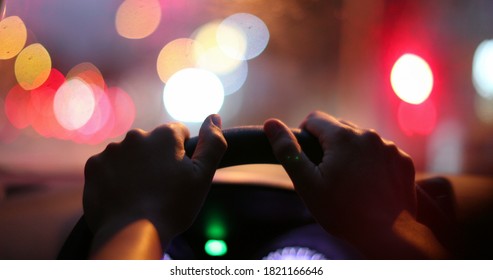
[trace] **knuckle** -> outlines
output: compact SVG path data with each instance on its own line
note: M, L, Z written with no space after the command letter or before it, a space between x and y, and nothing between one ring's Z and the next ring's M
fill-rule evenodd
M387 142L386 145L386 149L387 153L395 159L395 161L399 166L402 171L406 174L410 176L414 176L415 172L415 170L414 163L411 157L406 153L400 149L392 142Z
M361 136L361 140L372 145L383 145L383 141L379 134L374 130L372 129L368 130L366 130L362 132Z
M317 118L322 118L326 116L326 113L323 112L319 110L316 110L312 112L307 116L308 119Z
M151 133L151 135L161 137L168 139L173 139L177 137L178 133L180 130L185 128L185 127L182 123L174 122L172 123L168 123L160 126L154 129Z
M343 142L350 141L355 135L355 133L349 129L348 129L344 127L339 127L334 131L333 136L334 140L337 142Z
M169 140L176 138L176 133L175 128L173 124L166 124L156 128L151 132L151 136L154 137L156 137L160 139Z
M117 152L118 152L120 145L116 143L112 142L113 143L108 144L103 152L105 154L113 154Z
M386 143L385 144L385 148L388 154L395 156L401 157L401 154L399 148L392 142L388 142Z
M86 162L84 169L84 173L86 177L87 177L94 173L94 171L98 169L101 163L101 160L100 155L93 155L95 156L91 156Z
M399 150L400 154L400 159L404 169L411 173L414 177L415 170L414 163L411 157L407 154Z
M141 141L144 137L144 131L139 129L133 129L129 131L128 131L124 139L124 142L129 143L135 143Z

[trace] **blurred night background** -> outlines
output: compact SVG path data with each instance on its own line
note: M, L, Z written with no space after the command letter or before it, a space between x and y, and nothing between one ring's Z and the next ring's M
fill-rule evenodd
M493 1L425 0L140 0L7 0L2 3L0 30L0 173L81 173L87 158L103 149L109 142L120 141L130 128L152 129L165 122L183 121L195 136L201 121L209 114L218 112L223 118L223 128L264 123L267 118L276 117L296 128L312 110L322 110L363 127L375 129L384 137L394 142L413 157L418 173L493 175Z

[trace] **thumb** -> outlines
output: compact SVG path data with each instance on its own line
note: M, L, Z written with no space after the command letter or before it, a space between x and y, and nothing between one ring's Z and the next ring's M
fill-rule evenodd
M196 168L198 168L201 175L211 180L227 148L227 144L221 129L221 119L219 115L214 114L206 118L200 129L198 142L194 153L191 158Z
M269 119L264 124L264 130L268 138L275 156L282 165L291 179L297 191L302 191L306 188L313 185L313 181L317 178L317 169L314 163L310 161L306 155L302 150L296 138L289 128L279 120L275 119Z

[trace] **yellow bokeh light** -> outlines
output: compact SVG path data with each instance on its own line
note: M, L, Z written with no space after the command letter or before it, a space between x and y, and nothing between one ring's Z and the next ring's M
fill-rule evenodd
M247 39L243 31L235 26L225 24L221 23L218 27L217 32L216 39L221 50L225 52L229 56L236 59L243 60L245 59L247 48Z
M188 38L181 38L172 41L165 46L161 51L158 57L157 64L157 69L159 76L162 81L166 83L171 76L177 72L183 69L190 68L194 68L197 63L197 59L195 49L200 49L200 46L198 46L196 41Z
M40 44L36 43L29 46L22 50L18 56L15 63L15 75L17 80L21 87L27 90L32 90L42 85L46 81L50 74L52 65L51 58L47 50Z
M155 0L125 0L119 7L116 14L115 24L118 34L129 39L141 39L146 37L153 33L157 28L161 20L161 6L159 1Z
M0 21L0 59L9 59L14 57L19 54L25 45L27 38L27 30L25 25L21 18L16 16L12 16L4 19Z
M202 68L217 74L225 74L235 70L242 62L241 60L233 58L224 53L219 45L217 39L217 33L220 22L214 21L216 22L211 22L200 27L194 34L194 38L198 44L195 45L199 47L194 50L196 53L198 67Z

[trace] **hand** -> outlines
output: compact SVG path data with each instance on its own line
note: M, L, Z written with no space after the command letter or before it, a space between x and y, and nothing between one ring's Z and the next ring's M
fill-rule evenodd
M274 153L285 169L292 180L295 188L317 221L329 232L345 238L370 257L394 257L400 255L399 249L408 250L411 254L401 257L418 256L413 247L409 249L406 242L400 242L410 236L403 236L409 228L422 230L422 226L415 221L416 205L416 195L414 183L414 166L411 158L392 143L383 139L374 131L361 129L350 123L338 120L331 116L321 112L314 112L308 116L300 127L318 138L324 153L322 161L318 166L311 162L303 152L292 133L281 121L272 119L265 122L264 129L271 143ZM388 255L378 251L387 250Z
M198 145L191 159L185 155L184 143L189 137L189 130L180 123L165 124L149 133L138 130L131 130L120 144L112 143L100 154L92 157L88 160L85 169L85 183L83 201L84 214L89 226L96 235L103 235L102 244L111 236L126 226L136 221L147 220L153 223L164 247L170 239L190 226L201 208L207 194L216 169L227 146L221 131L221 121L219 115L212 115L205 120L200 130Z

